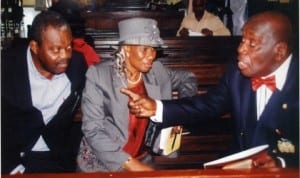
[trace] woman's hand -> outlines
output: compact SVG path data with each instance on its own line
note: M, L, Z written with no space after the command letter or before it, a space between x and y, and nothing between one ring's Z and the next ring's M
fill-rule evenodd
M134 172L135 171L153 171L155 170L151 167L145 164L134 158L130 158L130 159L126 161L123 165L123 167L125 170Z

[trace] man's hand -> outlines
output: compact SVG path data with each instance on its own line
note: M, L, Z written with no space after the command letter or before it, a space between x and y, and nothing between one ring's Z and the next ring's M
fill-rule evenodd
M187 28L182 28L179 33L180 36L183 37L188 37L189 36L189 32Z
M281 167L280 161L275 158L274 158L267 153L267 151L266 151L259 153L259 154L252 157L231 163L227 164L226 165L221 168L223 169L240 169L263 168L268 168Z
M211 29L205 28L201 30L201 33L205 36L213 36L213 31L209 30Z
M153 171L155 170L151 167L145 164L134 158L131 158L130 161L126 161L123 166L124 169L128 171Z
M259 154L259 156L254 158L253 161L253 167L256 168L266 168L281 167L281 165L277 159L272 157L273 156L270 156L267 152L263 152L265 153Z
M125 88L123 88L122 87L121 92L129 96L131 99L128 104L129 106L130 112L138 117L150 117L155 115L156 111L156 104L155 100L151 99L151 98L134 93L131 91Z

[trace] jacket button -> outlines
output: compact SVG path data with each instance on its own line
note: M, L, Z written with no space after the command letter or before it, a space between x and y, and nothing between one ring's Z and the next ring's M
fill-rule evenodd
M25 153L24 152L20 152L20 157L24 157L25 155Z
M283 103L282 106L283 109L287 109L288 107L287 103Z

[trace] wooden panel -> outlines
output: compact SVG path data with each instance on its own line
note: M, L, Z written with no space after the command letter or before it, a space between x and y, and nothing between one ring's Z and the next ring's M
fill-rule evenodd
M116 33L117 35L118 27L118 22L125 19L135 17L142 17L151 18L155 19L158 23L158 26L161 32L162 36L176 36L177 29L180 27L181 20L182 20L184 16L184 12L172 11L151 11L133 10L131 11L109 11L95 12L83 13L82 16L85 20L85 24L86 28L91 28L100 30L100 31L104 30L109 30Z
M156 167L160 169L160 170L165 169L186 169L199 168L203 168L203 163L214 160L223 156L228 150L230 146L232 140L232 136L227 134L216 134L212 135L183 135L182 140L181 146L178 152L178 156L174 158L170 158L163 156L153 156L153 162L155 163Z
M182 136L181 146L178 152L178 157L172 158L157 155L153 157L153 161L158 169L182 169L203 168L203 163L217 159L225 155L228 151L230 147L233 140L232 134L232 120L228 118L220 118L220 119L208 121L202 124L197 123L196 125L188 126L184 125L184 133L188 133Z

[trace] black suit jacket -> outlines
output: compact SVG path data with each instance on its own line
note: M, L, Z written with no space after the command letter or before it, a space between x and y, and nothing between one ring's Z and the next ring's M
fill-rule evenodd
M230 61L223 77L216 88L203 95L174 101L163 101L164 108L163 113L163 123L165 126L185 124L187 123L200 122L207 119L216 118L227 113L231 113L235 127L235 131L236 147L235 151L240 151L251 147L266 144L270 145L269 152L285 159L287 166L299 166L299 61L297 55L293 55L288 71L286 81L281 91L274 92L257 122L255 93L251 90L251 82L249 78L243 76L239 70L236 61ZM279 151L277 143L283 139L290 142L295 148L294 153L286 153Z
M72 58L66 73L71 83L71 93L60 107L57 113L51 121L45 126L41 112L33 106L31 96L26 55L28 45L22 45L11 50L3 51L1 57L2 63L1 68L2 76L1 85L2 89L1 98L2 105L1 114L1 133L1 149L2 147L1 157L2 173L8 173L18 165L21 161L20 153L24 151L25 155L33 146L41 134L50 149L52 154L60 160L61 166L70 171L75 170L75 160L76 152L80 142L74 143L80 139L74 137L79 136L81 132L80 127L76 128L73 121L73 117L80 103L81 95L85 82L85 74L87 66L83 56L79 53L73 52Z

